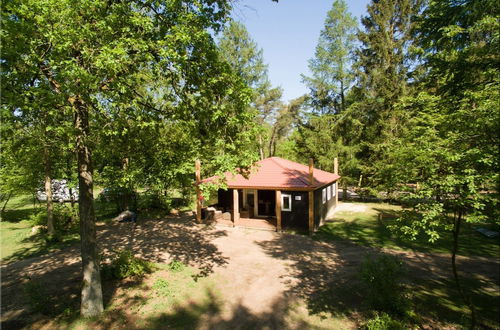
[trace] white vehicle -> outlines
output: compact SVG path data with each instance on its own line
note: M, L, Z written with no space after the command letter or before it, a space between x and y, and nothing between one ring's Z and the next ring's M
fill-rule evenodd
M77 188L68 188L67 180L61 179L62 180L54 179L51 181L52 187L52 197L54 202L65 202L78 201L79 196L78 193ZM46 201L47 199L46 193L44 188L41 188L36 191L36 196L39 201Z

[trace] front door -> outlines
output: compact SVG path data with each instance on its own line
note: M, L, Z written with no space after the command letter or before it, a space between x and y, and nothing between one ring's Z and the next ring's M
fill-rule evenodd
M258 216L275 216L275 209L276 203L275 198L276 194L274 190L258 190Z

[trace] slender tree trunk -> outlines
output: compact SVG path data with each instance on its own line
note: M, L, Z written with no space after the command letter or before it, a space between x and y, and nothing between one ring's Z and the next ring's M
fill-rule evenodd
M69 188L70 198L70 204L72 209L74 210L75 206L75 201L73 188Z
M1 214L3 214L7 205L11 198L13 193L11 192L13 191L10 191L7 197L6 198L6 199L1 210Z
M263 144L262 136L263 135L259 134L259 147L260 157L262 161L264 159Z
M461 285L460 279L457 272L456 261L456 257L458 250L458 244L460 229L462 218L462 213L460 210L454 218L453 238L452 259L452 268L454 279L456 283L457 288L462 298L467 305L470 311L471 315L471 323L470 328L475 330L476 326L476 314L474 306L471 301L469 296L466 294Z
M343 112L345 109L345 101L344 88L343 79L340 79L340 89L341 105L339 113Z
M274 125L273 129L269 143L268 147L269 157L270 157L274 156L273 147L275 143L276 133L276 128Z
M71 100L73 106L75 118L74 123L77 133L76 144L78 168L79 196L79 208L80 224L81 246L82 266L83 276L81 306L81 316L88 317L96 316L102 313L103 309L103 303L99 260L97 243L96 239L95 218L93 195L93 174L91 152L88 139L90 130L89 125L89 114L87 106L79 96Z
M347 187L347 181L345 180L343 180L343 201L347 201L348 200Z
M120 212L126 210L130 210L131 208L131 202L132 198L130 190L131 190L129 186L127 186L123 196L123 201L122 208ZM129 158L125 156L122 160L122 170L125 175L128 169L129 163Z
M51 172L51 162L48 148L44 146L43 156L44 154L44 161L45 183L45 191L47 199L46 198L47 220L47 230L49 235L53 235L55 232L54 226L53 207L52 185L51 183L52 179Z

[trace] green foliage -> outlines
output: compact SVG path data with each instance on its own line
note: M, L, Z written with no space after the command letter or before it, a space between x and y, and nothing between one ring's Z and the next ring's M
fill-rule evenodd
M265 150L269 143L273 144L269 132L276 113L281 106L281 100L282 92L281 88L272 88L267 73L267 66L264 62L263 57L263 52L249 34L244 25L238 22L231 21L224 30L218 44L222 58L228 62L239 78L251 89L250 106L248 110L253 111L256 116L253 121L260 126L256 131L259 152L261 159L265 157ZM256 152L255 143L248 146L252 152ZM255 156L251 158L255 160Z
M356 39L357 22L348 10L345 1L338 0L333 2L332 7L328 12L316 49L314 58L309 61L309 68L312 74L311 78L302 75L303 80L310 89L309 99L305 100L309 112L303 110L296 134L292 135L295 147L295 157L291 157L302 162L307 162L309 158L313 158L317 167L327 171L333 171L333 158L337 157L341 160L340 172L345 184L354 182L359 174L359 167L357 154L360 150L359 146L355 145L357 133L361 128L357 120L353 116L350 107L352 99L349 95L354 82L354 58Z
M155 268L154 264L134 256L132 251L128 250L122 250L118 252L116 257L110 264L106 264L102 267L101 271L103 278L110 279L112 278L117 279L123 279L129 277L141 277L148 273L151 273Z
M364 284L366 291L366 296L367 302L370 308L378 311L382 311L398 315L402 315L407 311L409 307L404 285L401 283L406 271L403 262L399 258L389 255L382 255L377 257L370 256L365 259L361 267L360 274L361 279Z
M169 212L172 206L171 199L160 192L159 192L149 190L140 194L138 198L138 209L142 210L157 209L161 209Z
M31 280L24 284L24 293L26 297L31 310L34 312L43 314L48 315L52 311L53 307L51 300L51 295L47 293L44 286L40 283L36 281Z
M182 272L186 267L186 265L180 261L176 260L174 260L168 264L168 269L173 272Z
M45 226L47 222L47 215L46 210L38 210L38 212L34 213L29 216L29 220L32 224L34 226Z
M363 328L367 330L404 330L410 328L400 321L394 319L386 313L375 314L375 317L367 321Z
M263 55L263 50L258 48L257 44L250 36L244 25L235 21L230 21L228 25L224 28L223 34L219 40L218 45L224 58L235 70L238 76L257 93L261 92L267 88L269 84L267 74L267 66L264 62Z
M152 287L155 290L156 294L162 297L170 297L172 294L172 290L168 281L162 278L158 278L154 283Z
M346 102L345 97L347 92L351 87L354 80L354 73L352 67L356 36L357 24L356 20L348 11L346 2L342 0L337 0L333 2L332 7L328 12L315 52L315 58L309 61L309 68L312 73L312 77L307 77L302 74L302 78L311 91L311 102L315 110L320 113L342 113L346 108Z
M61 233L64 232L74 231L78 229L78 212L76 208L74 208L67 204L59 203L54 203L53 216L54 214L54 222L56 231ZM47 209L40 209L34 213L29 216L29 220L33 226L47 226Z

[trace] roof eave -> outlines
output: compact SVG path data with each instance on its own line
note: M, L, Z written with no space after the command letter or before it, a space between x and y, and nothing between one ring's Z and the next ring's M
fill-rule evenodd
M297 191L313 191L322 188L331 184L339 180L341 178L339 175L339 177L331 181L325 183L321 183L316 185L304 187L304 186L297 187L283 186L265 186L241 185L237 185L227 184L227 188L230 189L246 189L269 190L274 190Z

